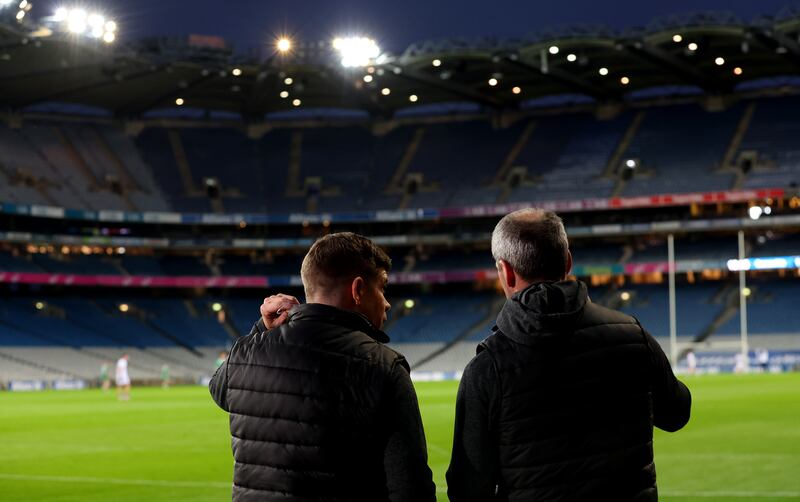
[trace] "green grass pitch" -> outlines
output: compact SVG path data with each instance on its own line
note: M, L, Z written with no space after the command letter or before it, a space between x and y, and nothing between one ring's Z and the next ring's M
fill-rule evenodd
M205 387L134 389L131 402L117 402L114 395L96 390L74 392L0 393L0 501L216 501L229 500L232 464L226 415L212 403ZM800 374L708 376L685 378L694 395L693 418L684 430L670 435L657 430L655 444L660 492L663 500L733 500L782 501L800 498ZM456 382L419 383L418 392L429 445L430 460L441 500L446 500L444 479L451 443Z

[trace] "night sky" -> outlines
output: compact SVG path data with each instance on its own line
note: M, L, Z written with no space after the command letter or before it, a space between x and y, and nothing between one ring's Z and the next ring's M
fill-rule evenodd
M596 24L617 28L647 25L653 19L674 14L713 11L731 12L747 22L761 15L775 15L787 6L800 7L800 2L787 0L618 0L613 2L593 0L525 1L495 0L490 1L466 0L350 0L346 1L312 0L134 0L78 0L78 4L109 13L118 20L122 41L153 35L177 35L193 33L222 36L240 52L270 43L276 34L285 33L307 41L328 40L341 33L361 33L375 37L383 48L398 53L414 42L460 37L472 39L490 36L501 38L521 36L550 27ZM75 5L68 0L34 0L35 15L51 12L59 5Z

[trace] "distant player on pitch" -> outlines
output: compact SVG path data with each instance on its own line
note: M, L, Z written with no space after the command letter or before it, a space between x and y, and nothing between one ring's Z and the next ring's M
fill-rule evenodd
M101 365L100 371L100 375L101 387L103 392L107 392L110 388L109 363L105 362Z
M131 383L128 371L128 360L129 358L128 354L123 354L117 362L116 367L116 374L115 376L118 400L125 401L129 400L130 394Z

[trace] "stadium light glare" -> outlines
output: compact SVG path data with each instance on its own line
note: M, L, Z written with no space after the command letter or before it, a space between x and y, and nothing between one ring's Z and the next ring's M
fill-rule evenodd
M715 63L717 66L721 66L725 64L725 59L722 57L718 57L715 59Z
M550 54L554 55L558 54L560 49L559 48L558 46L552 45L554 46L550 46L548 50Z
M368 66L374 60L380 56L381 50L375 41L366 37L336 37L333 42L333 47L340 54L342 66L349 68L352 67L361 67Z
M682 35L678 34L674 34L672 38L673 42L678 43L680 43L683 39Z
M35 302L35 306L36 310L43 310L45 307L46 306L44 302L40 301Z
M285 91L281 91L279 95L280 95L280 97L284 99L289 97L289 92L284 90Z
M285 53L291 50L292 44L290 40L286 37L282 37L277 40L276 45L277 50L282 53Z
M442 63L440 59L435 59L432 61L432 65L435 67L440 67Z
M112 21L107 21L105 24L105 30L112 33L116 31L117 27L117 26L116 22Z
M627 168L628 168L632 169L637 167L637 163L635 159L628 159L625 164Z
M630 81L629 77L625 76L624 76L622 77L621 77L620 81L622 85L627 85L631 82Z
M495 78L491 78L488 80L488 84L491 86L495 86L498 84L498 80Z
M689 43L687 47L689 51L691 51L693 52L698 50L698 44L693 42L691 43Z
M763 213L766 215L771 215L772 211L772 208L769 206L765 206L763 209Z
M61 8L57 8L53 16L53 20L57 22L60 22L65 21L68 15L68 10L63 7L59 7Z
M391 92L391 89L387 87L388 88L384 88L381 90L381 94L384 96L388 96Z
M124 303L120 304L119 304L118 308L120 312L124 313L128 312L130 308L128 304Z
M287 85L292 85L293 83L293 79L290 77L286 77L284 80L284 84Z
M16 16L16 18L19 22L20 21L24 18L26 14L24 10L19 10Z
M571 53L567 55L567 61L571 62L575 62L577 59L577 55L573 53Z
M222 309L222 304L218 302L214 302L212 305L212 310L215 312L220 312Z
M231 73L232 73L233 76L237 76L237 77L242 75L242 70L239 68L234 68Z
M125 254L126 252L126 248L124 247L118 247L116 250L117 254Z
M741 292L743 296L747 297L751 296L752 292L752 290L748 287L744 287Z
M414 94L413 94L409 96L409 101L413 103L417 102L418 100L418 96Z
M22 0L19 4L19 9L25 9L28 5L29 4L28 0Z
M293 106L298 107L302 104L302 102L301 100L296 98L292 102Z
M763 209L759 206L753 206L748 209L748 213L749 217L753 220L757 220L761 217L763 213Z
M366 74L368 75L363 76L363 80L364 82L369 83L373 81L373 79L372 75Z
M626 291L622 291L620 295L620 299L625 302L629 301L631 299L631 295L630 292Z
M185 102L183 98L178 98L175 100L175 104L178 106L180 106L184 105Z
M110 31L106 31L103 36L103 38L104 42L109 43L113 43L116 38L116 37L115 33Z
M743 71L744 70L740 67L736 67L733 71L734 75L738 76L742 75Z
M598 71L598 73L602 76L606 76L610 73L609 72L608 68L604 67L601 67Z
M104 17L96 13L91 13L87 18L87 24L92 28L97 28L102 30L104 26L105 22Z
M512 88L512 93L515 94L519 94L523 91L522 90L519 86L516 86Z
M412 299L406 299L404 303L404 307L409 310L414 308L415 304L415 301Z

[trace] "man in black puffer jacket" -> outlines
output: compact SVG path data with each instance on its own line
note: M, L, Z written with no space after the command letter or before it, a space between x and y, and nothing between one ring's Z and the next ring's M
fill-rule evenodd
M507 301L498 317L495 332L479 345L477 354L464 371L457 400L453 454L447 476L449 497L452 502L479 501L654 501L658 499L653 451L653 426L674 432L688 423L691 401L689 390L676 379L662 349L634 318L590 302L585 283L565 279L573 265L562 221L553 213L530 209L509 214L494 228L492 249Z
M426 445L417 401L405 358L383 345L389 339L379 328L385 320L389 305L383 297L391 262L388 256L369 239L350 233L329 234L316 242L305 257L301 272L308 304L295 306L279 320L280 326L268 331L260 321L249 336L239 338L211 381L210 390L215 402L230 414L234 467L233 500L237 501L426 502L435 502L435 489L427 462Z

